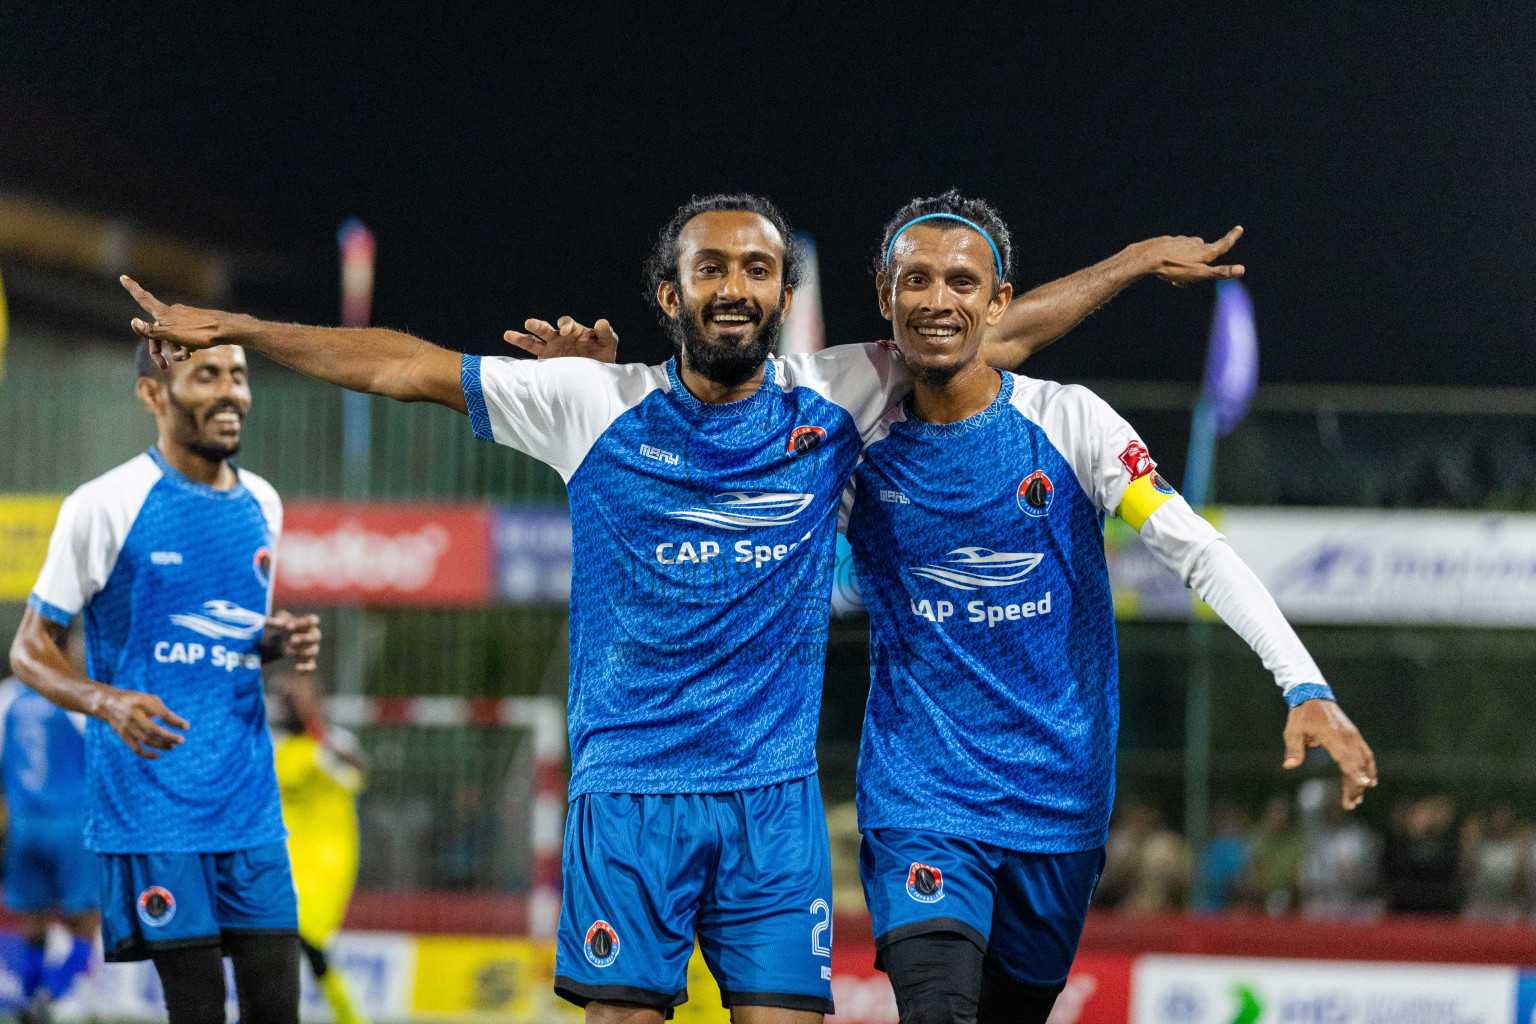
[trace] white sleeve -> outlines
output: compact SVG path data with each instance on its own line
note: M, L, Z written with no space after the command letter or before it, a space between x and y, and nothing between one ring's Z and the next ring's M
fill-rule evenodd
M62 626L68 626L105 584L120 552L123 536L114 536L108 508L81 488L63 502L51 536L45 561L28 603L40 614Z
M660 368L636 364L608 364L574 356L542 360L465 355L462 364L462 380L473 431L477 437L509 446L550 465L568 482L602 433L621 415L664 384Z
M1144 521L1138 535L1157 559L1197 593L1221 619L1244 639L1274 676L1290 707L1315 697L1334 698L1317 665L1260 580L1209 522L1198 515L1182 497L1176 496L1160 504Z
M1153 473L1156 465L1131 425L1094 393L1080 385L1065 385L1014 375L1014 394L1009 402L1044 431L1051 442L1071 465L1082 489L1096 507L1107 513L1117 514L1126 490L1132 482Z
M784 388L807 387L848 412L866 445L872 440L872 434L892 407L900 404L910 390L910 380L899 352L889 342L851 345L839 345L811 354L796 354L776 359Z

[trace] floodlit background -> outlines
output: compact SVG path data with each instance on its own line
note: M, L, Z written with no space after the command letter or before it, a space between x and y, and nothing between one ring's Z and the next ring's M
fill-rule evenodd
M1089 9L888 4L836 23L777 8L636 7L562 15L510 5L431 5L400 15L335 4L304 12L57 3L0 10L0 270L10 317L0 388L0 637L18 623L62 495L152 443L153 423L133 397L126 271L164 298L308 322L340 321L337 228L357 216L377 241L370 319L467 352L504 353L501 332L528 317L612 318L625 360L660 362L670 351L640 293L640 265L655 231L690 194L741 189L769 194L816 243L826 343L883 338L867 267L886 217L908 199L952 186L993 200L1013 227L1021 289L1074 270L1147 235L1247 232L1230 257L1247 266L1261 382L1240 425L1216 441L1210 515L1271 586L1377 755L1382 781L1355 815L1335 814L1330 764L1280 772L1283 705L1257 659L1110 524L1122 669L1118 807L1107 869L1058 1021L1231 1021L1254 1001L1260 1020L1397 1019L1441 999L1449 1019L1528 1020L1536 989L1512 968L1536 967L1536 449L1532 19L1525 7L1453 13L1438 5ZM563 809L569 527L558 475L515 452L477 442L452 412L353 398L256 358L243 464L272 480L290 508L278 593L289 608L320 611L329 642L321 669L333 716L359 734L375 765L361 813L363 866L340 961L376 1018L554 1019L548 951ZM1215 292L1141 283L1024 368L1031 375L1087 383L1137 426L1168 479L1184 480ZM894 1021L857 884L853 775L867 683L866 621L857 610L833 619L819 754L837 869L836 1020ZM121 972L99 977L95 1006L109 1017L154 1013L154 986ZM702 973L678 1019L719 1018ZM1328 969L1299 969L1297 957L1338 959ZM1323 1005L1376 1016L1308 1016Z

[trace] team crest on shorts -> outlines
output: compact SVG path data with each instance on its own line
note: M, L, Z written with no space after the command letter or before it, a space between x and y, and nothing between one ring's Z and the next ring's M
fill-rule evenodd
M136 901L138 916L144 925L150 927L163 927L173 919L176 911L176 899L170 891L160 886L150 886L139 894Z
M585 957L595 966L601 968L609 966L615 961L620 949L620 941L614 928L605 920L598 920L591 925L587 931L584 946Z
M786 452L792 455L804 454L818 447L826 435L825 429L818 426L811 426L807 425L795 428L790 434L786 448Z
M921 903L934 903L944 898L944 887L942 872L937 868L917 862L912 862L906 883L906 891L911 898Z
M272 581L273 559L272 551L267 546L262 546L256 551L253 561L253 568L257 578L263 588L269 587Z
M1054 487L1048 476L1042 471L1036 471L1023 479L1019 485L1016 496L1019 507L1024 513L1033 517L1041 517L1047 515L1054 498Z

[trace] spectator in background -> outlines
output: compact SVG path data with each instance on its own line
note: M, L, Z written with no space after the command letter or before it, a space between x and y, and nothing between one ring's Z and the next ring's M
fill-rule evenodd
M1106 849L1106 862L1099 888L1101 902L1127 913L1144 915L1171 911L1181 906L1190 871L1190 853L1183 839L1164 825L1160 813L1146 804L1129 801L1117 815L1117 824L1111 830Z
M1396 913L1429 914L1451 914L1456 912L1459 902L1458 868L1460 859L1457 838L1453 829L1455 810L1450 798L1434 796L1409 804L1400 801L1393 809L1393 827L1388 839L1384 861L1389 911Z
M1290 912L1296 905L1296 889L1301 862L1306 850L1305 838L1295 823L1290 796L1278 793L1269 799L1250 840L1250 871L1247 884L1248 904L1273 917Z
M1505 804L1498 804L1483 818L1474 817L1468 820L1462 832L1462 871L1466 894L1463 916L1469 919L1515 923L1522 915L1522 882L1524 853L1529 844L1529 837L1520 835L1511 808Z
M1356 919L1379 916L1382 902L1375 897L1382 846L1379 837L1360 821L1342 810L1338 784L1319 779L1306 782L1297 793L1307 848L1300 864L1298 881L1303 913L1313 918Z
M1202 912L1211 913L1232 908L1241 901L1250 866L1251 855L1247 811L1231 801L1217 801L1213 813L1213 837L1199 866L1196 888L1196 909Z
M481 785L474 780L460 780L454 787L450 815L440 826L439 863L441 882L445 888L456 890L471 890L488 886L492 850L497 838L497 826L493 816L486 807Z

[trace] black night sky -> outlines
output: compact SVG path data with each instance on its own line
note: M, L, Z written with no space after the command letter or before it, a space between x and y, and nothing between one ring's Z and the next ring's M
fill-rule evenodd
M236 300L290 319L335 321L335 225L354 213L374 227L381 248L375 319L455 347L495 351L501 330L529 315L611 316L632 359L657 360L668 352L639 293L639 266L655 230L690 193L742 188L772 195L819 242L829 341L866 341L882 335L866 266L885 218L906 199L952 186L993 199L1014 226L1023 287L1103 257L1145 234L1249 232L1237 249L1258 309L1264 381L1536 384L1536 191L1536 9L1525 3L1475 8L1425 3L1359 5L882 5L839 21L807 18L788 5L575 7L443 3L372 10L365 4L187 5L181 14L134 4L9 3L0 10L0 184L213 243L277 254L289 267L280 277L243 284ZM1035 376L1190 380L1198 376L1210 296L1144 282L1030 367Z

